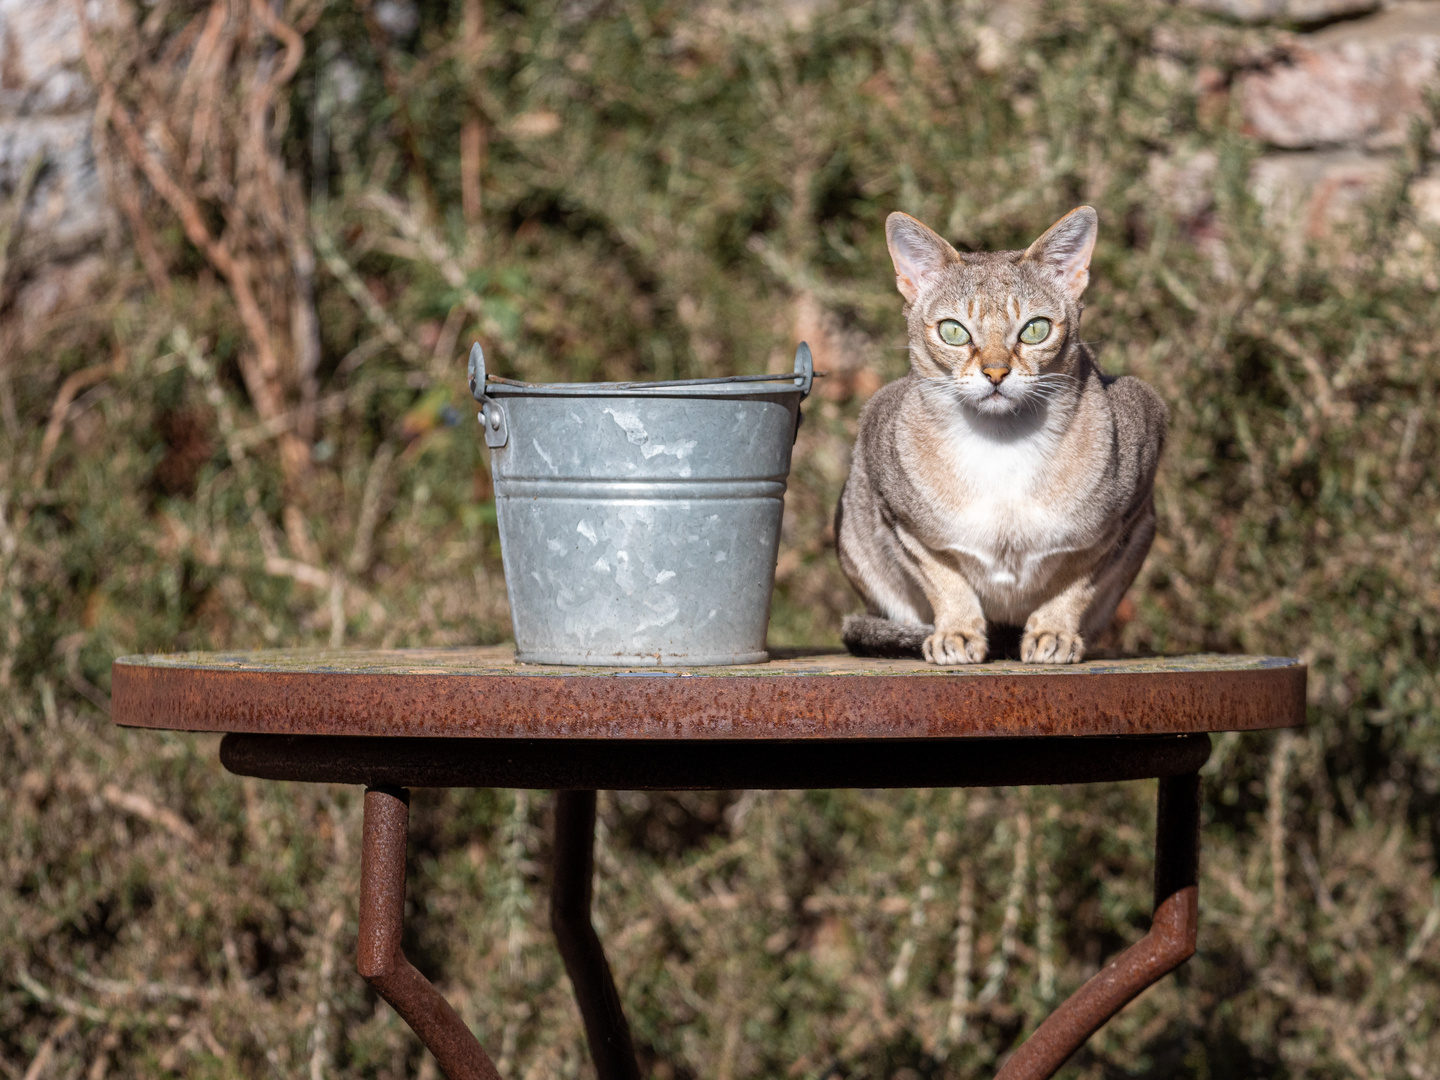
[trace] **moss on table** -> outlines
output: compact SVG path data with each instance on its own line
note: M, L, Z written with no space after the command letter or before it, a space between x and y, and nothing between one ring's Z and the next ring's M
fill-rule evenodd
M247 672L415 675L433 674L484 675L711 677L731 676L860 675L971 676L1141 674L1251 671L1299 666L1294 658L1221 654L1104 658L1071 665L1039 665L1008 661L944 668L914 660L860 658L833 651L783 650L765 664L701 667L673 666L645 667L561 666L516 663L512 645L467 648L372 650L272 650L248 652L200 652L122 657L117 665Z

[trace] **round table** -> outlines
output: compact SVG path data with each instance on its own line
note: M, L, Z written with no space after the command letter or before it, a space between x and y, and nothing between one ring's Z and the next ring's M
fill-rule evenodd
M717 668L578 668L517 665L509 647L491 648L200 653L120 658L112 673L113 717L125 726L224 732L220 760L230 772L268 779L365 784L357 968L427 1045L450 1080L499 1077L494 1064L464 1023L401 951L410 786L537 787L557 792L551 919L600 1080L639 1080L630 1034L590 913L596 789L649 790L767 788L1005 786L1160 778L1152 929L1061 1004L1000 1068L999 1080L1036 1080L1053 1075L1085 1040L1140 992L1194 954L1198 915L1199 769L1209 757L1209 732L1299 727L1304 721L1306 667L1294 659L1214 655L1090 661L1064 668L999 662L962 668L807 651L776 652L767 664Z

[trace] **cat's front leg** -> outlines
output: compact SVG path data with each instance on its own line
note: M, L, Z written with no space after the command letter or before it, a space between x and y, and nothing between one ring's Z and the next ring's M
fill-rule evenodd
M941 666L949 666L984 662L987 654L986 622L979 597L961 571L942 555L931 550L906 530L899 527L897 534L905 551L912 559L924 592L934 614L934 631L922 643L924 660Z
M1060 593L1036 609L1027 619L1021 641L1021 658L1023 662L1058 664L1077 663L1084 657L1085 645L1081 632L1082 619L1094 595L1094 586L1088 575L1075 581Z

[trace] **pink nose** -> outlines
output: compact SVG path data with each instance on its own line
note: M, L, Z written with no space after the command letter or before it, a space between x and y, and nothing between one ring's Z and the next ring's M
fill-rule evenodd
M1009 373L1010 368L1006 366L983 367L982 372L993 384L998 386Z

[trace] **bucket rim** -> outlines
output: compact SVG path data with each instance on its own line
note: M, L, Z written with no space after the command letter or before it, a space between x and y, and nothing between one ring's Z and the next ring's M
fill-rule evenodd
M796 394L805 396L807 388L802 383L802 377L786 373L685 380L653 381L529 383L487 374L484 393L488 396L582 396L591 397L640 396L673 397Z

